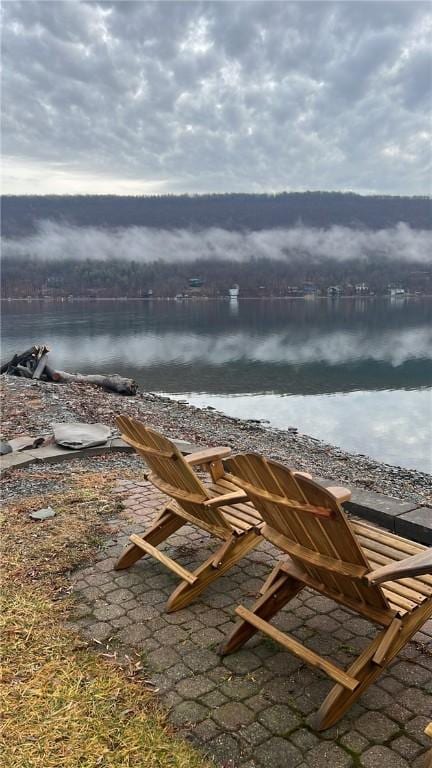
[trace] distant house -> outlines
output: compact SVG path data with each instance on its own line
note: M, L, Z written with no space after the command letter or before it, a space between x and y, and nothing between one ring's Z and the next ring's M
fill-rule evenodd
M304 292L302 288L298 286L287 286L284 293L288 297L300 297L304 295Z
M204 281L202 278L196 277L190 277L188 281L190 289L191 288L201 288L203 285Z
M329 286L327 289L327 295L330 297L335 297L339 296L343 293L343 289L341 285L338 285L334 286Z
M355 293L358 295L365 295L369 294L369 285L363 282L355 285Z
M318 292L318 290L317 286L313 283L309 282L305 282L303 285L303 293L305 298L307 299L311 299L315 298Z
M239 292L239 285L235 284L234 284L232 288L229 289L229 293L230 299L232 299L234 300L238 298Z
M400 287L390 287L389 290L391 299L392 298L403 298L406 294L406 292L404 288Z

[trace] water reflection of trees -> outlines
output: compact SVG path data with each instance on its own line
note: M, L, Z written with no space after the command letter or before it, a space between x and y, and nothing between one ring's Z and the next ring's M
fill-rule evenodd
M279 332L285 328L325 329L332 330L361 328L371 333L385 329L397 329L432 324L432 301L427 299L392 302L386 299L342 299L337 301L318 299L314 301L294 300L239 300L237 313L230 311L230 301L192 301L188 302L146 301L112 302L114 301L60 303L42 302L2 302L2 312L5 322L13 326L15 316L20 327L33 326L35 318L40 327L61 323L63 332L74 336L77 324L102 329L114 334L146 328L168 331L181 329L204 335L240 329Z
M111 369L135 377L145 389L174 391L243 392L318 393L376 389L415 388L429 385L432 378L432 338L429 324L432 302L405 303L400 310L393 311L388 302L367 303L365 312L358 313L354 302L345 302L341 307L325 302L240 302L237 314L233 315L229 303L181 304L158 303L43 305L6 305L4 316L4 355L34 342L35 326L39 341L50 344L58 367L78 368L84 372Z

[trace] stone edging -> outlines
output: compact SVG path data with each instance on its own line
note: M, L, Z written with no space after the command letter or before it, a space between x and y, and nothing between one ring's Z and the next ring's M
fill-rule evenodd
M351 500L342 504L346 511L366 520L379 525L403 537L428 545L432 545L432 507L420 506L414 502L406 502L374 492L353 487ZM324 481L323 485L334 485L334 481Z
M392 532L412 540L431 546L432 542L432 508L420 506L414 502L405 502L370 491L353 488L351 501L343 503L344 508L349 512L361 518L380 525ZM82 458L100 455L112 451L133 453L134 449L129 446L120 438L111 438L105 445L77 450L63 448L57 445L51 445L31 450L10 453L0 457L0 473L16 468L23 468L31 464L40 462L53 463L74 458ZM181 440L173 440L178 448L185 454L193 453L196 449L194 445ZM334 485L335 481L326 480L319 478L320 482L327 486Z

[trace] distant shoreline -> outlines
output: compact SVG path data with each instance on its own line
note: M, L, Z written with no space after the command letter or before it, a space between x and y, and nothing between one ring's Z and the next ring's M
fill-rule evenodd
M336 302L340 300L385 300L395 304L408 300L432 299L432 294L424 294L418 295L408 294L401 297L394 298L387 295L351 295L329 296L242 296L237 299L230 299L230 297L219 297L197 296L184 298L166 297L77 297L70 298L36 297L0 297L0 302L15 302L57 304L66 304L86 302L90 303L101 302L161 302L194 303L213 301L225 302L234 304L238 302L249 301L321 301Z

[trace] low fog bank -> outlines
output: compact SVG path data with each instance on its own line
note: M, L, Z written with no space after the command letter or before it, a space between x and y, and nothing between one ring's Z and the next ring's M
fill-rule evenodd
M257 259L268 259L288 262L305 256L313 263L329 259L344 262L365 260L372 257L408 263L432 264L431 231L417 230L402 222L393 227L375 230L334 225L327 229L306 227L301 225L286 229L279 228L256 231L235 232L220 228L167 230L136 226L111 230L92 227L77 227L46 220L39 222L36 234L23 237L2 239L2 257L11 259L30 257L40 260L124 260L147 264L158 262L171 263L203 260L245 263Z

